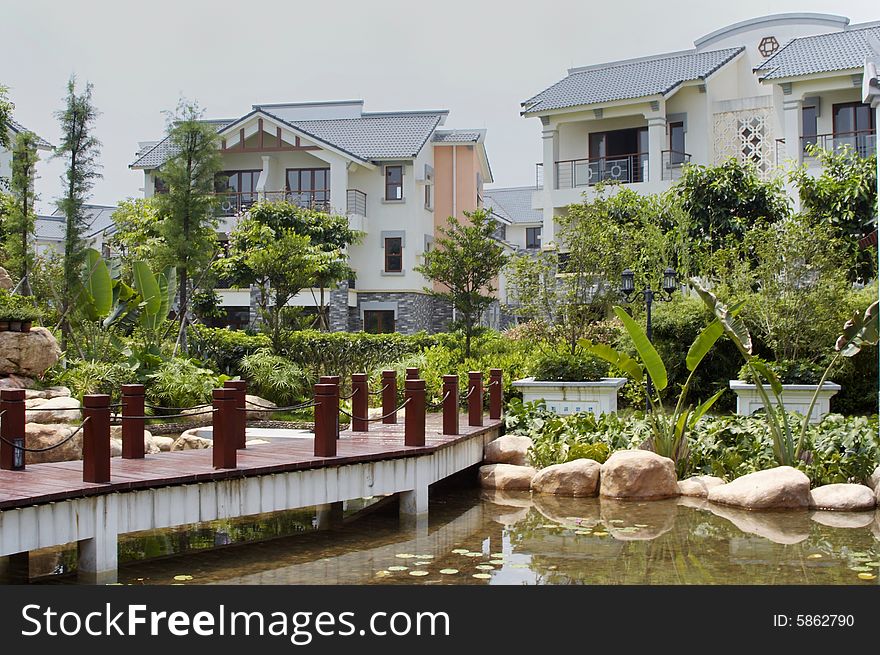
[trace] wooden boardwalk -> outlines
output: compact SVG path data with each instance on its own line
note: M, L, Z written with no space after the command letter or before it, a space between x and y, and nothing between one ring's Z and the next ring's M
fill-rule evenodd
M335 457L318 457L314 455L314 443L312 438L279 439L268 444L253 445L238 451L236 469L214 469L211 449L170 452L146 456L142 459L112 458L110 483L83 483L82 461L28 465L25 471L0 470L0 511L46 503L135 490L249 477L427 455L478 435L499 429L502 421L485 418L481 427L468 426L467 416L460 416L460 434L453 436L442 435L442 418L440 414L429 414L427 418L425 446L404 446L404 424L372 424L370 432L341 431Z

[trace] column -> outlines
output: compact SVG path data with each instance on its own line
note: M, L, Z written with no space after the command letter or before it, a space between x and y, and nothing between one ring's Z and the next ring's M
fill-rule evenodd
M415 468L413 476L413 490L401 492L399 496L399 512L402 517L412 517L427 514L428 510L429 490L429 473L430 457L420 457L410 460Z
M262 170L255 189L258 194L258 196L261 200L265 200L266 198L265 194L267 185L271 171L271 156L264 155L261 156L262 164ZM281 198L269 198L273 200L278 200Z
M648 174L647 179L653 184L657 184L661 182L662 178L662 153L666 148L667 141L666 120L665 116L651 116L647 118L648 130ZM633 163L638 166L638 161Z
M789 96L784 96L783 101L783 136L785 140L784 159L793 161L798 164L802 163L803 157L801 144L802 124L802 99L796 99ZM783 161L777 161L777 165L786 163Z
M106 584L116 582L118 557L117 550L117 514L118 494L109 494L95 497L91 500L92 515L94 523L93 538L78 541L78 577L80 581L93 584Z
M556 162L558 158L558 129L550 129L548 120L542 117L542 122L546 121L542 132L543 148L543 222L541 239L542 247L549 248L555 243L555 220L553 196L556 188Z
M330 164L330 204L332 213L339 215L347 215L347 210L348 168L348 163L340 157L334 157Z

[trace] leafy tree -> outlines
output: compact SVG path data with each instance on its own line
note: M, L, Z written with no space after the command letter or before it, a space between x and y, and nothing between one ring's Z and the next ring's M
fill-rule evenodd
M434 282L443 286L444 290L425 289L432 295L450 302L459 314L465 333L465 357L469 357L472 335L482 313L493 302L494 282L506 261L502 246L492 237L497 227L495 222L485 210L479 208L473 212L464 212L469 222L463 223L454 217L447 218L447 226L438 228L442 236L435 241L435 248L425 253L423 264L416 266L415 270Z
M33 261L33 254L30 242L30 238L34 231L35 220L34 205L36 198L34 191L35 168L39 158L37 152L37 137L33 132L25 131L16 135L13 152L11 190L15 200L5 221L5 247L6 255L11 266L21 278L20 294L31 295L29 271Z
M86 258L86 246L83 239L86 222L85 204L95 180L100 177L98 159L101 144L93 134L94 126L98 113L92 102L92 83L87 83L83 92L78 95L76 91L76 80L72 77L69 82L65 108L56 113L61 125L61 142L54 155L63 158L67 165L65 174L62 178L65 184L64 194L58 204L66 220L64 250L64 281L61 295L62 305L61 327L62 331L62 349L66 349L66 344L71 332L69 314L75 302L74 294L78 284L81 271Z
M214 215L215 197L215 177L220 171L222 163L218 148L216 131L212 125L201 120L202 112L196 104L181 101L175 113L170 116L168 127L169 144L173 155L161 166L160 173L169 190L155 197L160 218L159 231L163 244L159 256L166 264L175 267L178 278L178 318L179 322L178 343L186 352L186 321L190 311L189 294L193 285L192 275L208 267L216 252L216 233L217 221Z
M8 98L8 88L0 83L0 147L9 150L12 145L9 133L9 126L11 122L12 111L14 110L14 104Z
M875 155L865 158L858 156L848 148L841 151L832 151L816 148L811 154L816 157L823 167L820 176L811 175L804 166L792 171L790 177L797 189L800 198L802 211L814 221L832 226L834 235L841 239L841 245L855 256L853 265L848 272L849 280L863 282L877 276L877 248L859 248L858 241L876 229L877 205L877 160Z
M125 276L131 275L131 261L147 261L153 269L160 269L165 262L161 261L163 246L160 228L160 218L154 198L130 198L119 203L118 208L113 212L112 217L116 229L109 240L109 244L114 251L119 253Z

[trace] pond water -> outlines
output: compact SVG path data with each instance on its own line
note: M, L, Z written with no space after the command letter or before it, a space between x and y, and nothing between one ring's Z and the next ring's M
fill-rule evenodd
M355 519L329 530L316 530L315 512L307 510L130 536L121 543L121 584L531 584L844 584L877 585L880 578L880 512L850 514L815 512L754 513L686 499L638 503L591 499L571 499L515 493L485 492L470 488L455 487L432 491L429 522L417 525L399 522L394 504L378 504ZM75 558L71 552L44 553L43 565L52 562L55 571L67 571ZM349 515L375 501L346 504ZM75 582L74 576L51 576L43 581Z

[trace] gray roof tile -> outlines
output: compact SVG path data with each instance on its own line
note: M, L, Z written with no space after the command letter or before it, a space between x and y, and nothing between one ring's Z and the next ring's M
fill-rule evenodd
M483 193L483 206L503 218L508 220L512 223L539 223L543 221L542 211L533 209L531 205L534 187L527 187L499 188L485 189Z
M794 39L755 69L764 80L782 79L818 73L860 68L864 65L865 57L873 53L868 40L870 36L880 39L880 25L874 24L863 28L850 28L845 31L798 38Z
M99 205L85 205L86 221L84 233L86 237L92 237L106 230L110 233L115 232L115 225L112 219L112 215L118 207ZM38 241L64 241L66 220L64 216L60 214L60 209L51 215L37 215L35 222L35 234Z
M482 135L480 131L472 130L437 130L432 137L432 142L439 143L450 142L448 143L478 142Z
M524 112L534 112L627 99L666 94L685 81L704 79L737 56L745 47L737 47L713 51L700 52L690 51L634 60L615 62L579 69L572 69L565 78L523 103Z
M158 141L146 144L136 153L134 162L129 166L132 168L154 169L160 166L174 153L170 141L167 136ZM233 122L230 118L220 120L211 120L203 121L215 125L218 132Z
M16 134L29 130L15 120L10 120L8 124L11 131ZM50 143L38 135L37 136L37 147L44 149L52 149L53 147Z

